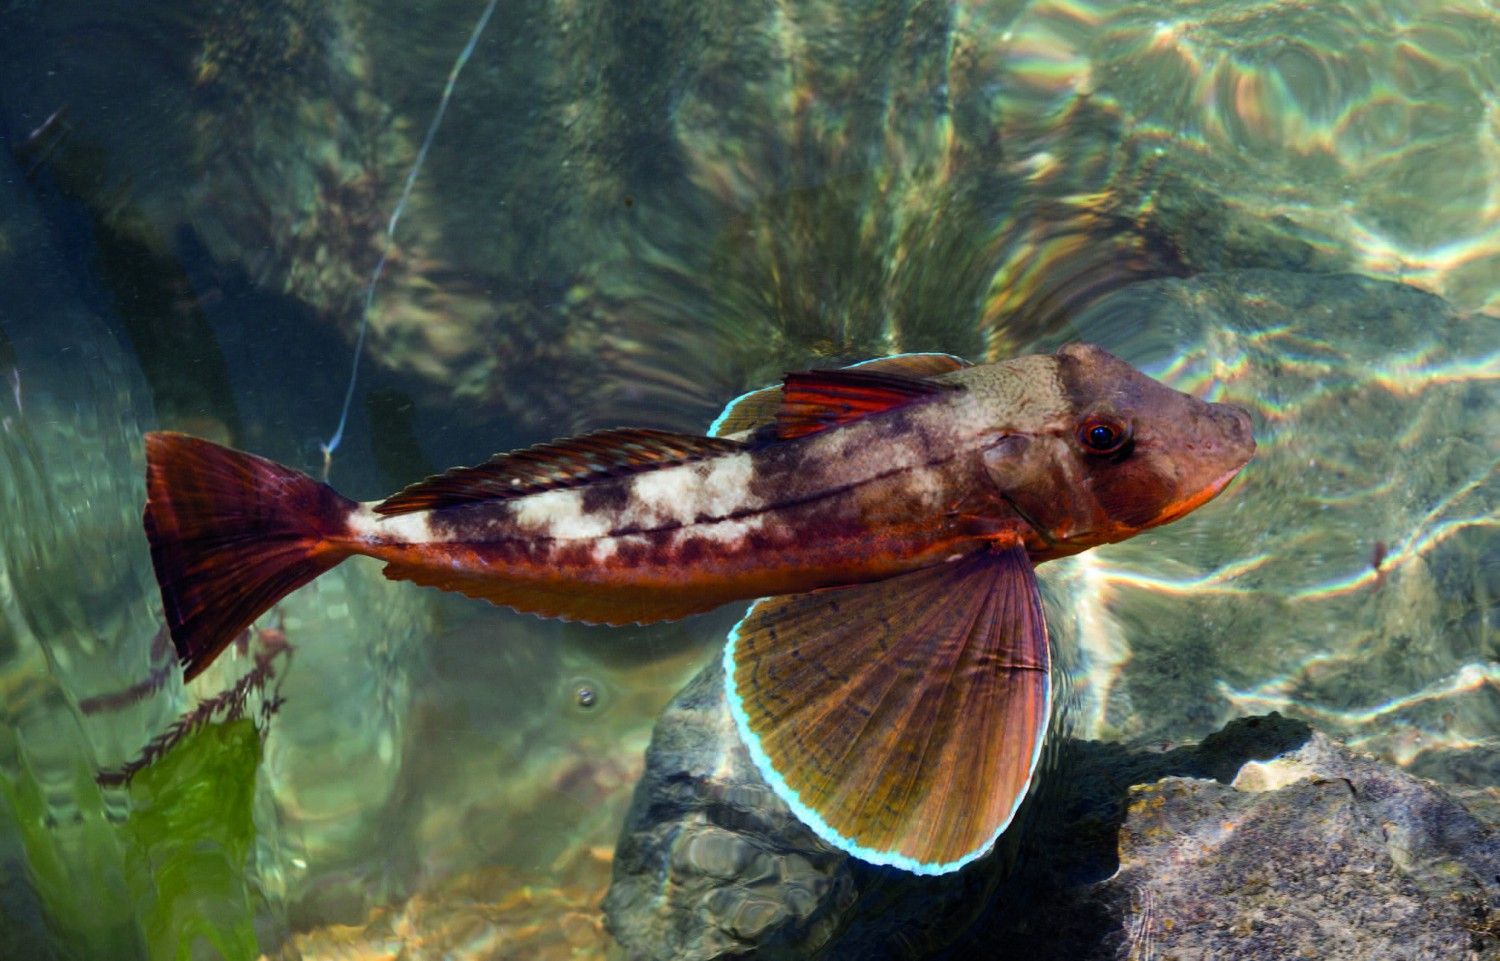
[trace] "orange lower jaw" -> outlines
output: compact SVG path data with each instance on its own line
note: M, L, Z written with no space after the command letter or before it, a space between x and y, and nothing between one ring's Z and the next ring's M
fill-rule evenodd
M1236 467L1217 478L1204 488L1186 498L1169 503L1156 518L1141 529L1148 529L1175 521L1203 505L1223 491L1239 472L1242 468Z
M1124 541L1143 531L1175 521L1203 505L1223 491L1239 472L1241 468L1237 468L1215 478L1212 482L1190 496L1169 503L1149 522L1139 527L1118 526L1092 531L1089 535L1052 540L1044 539L1032 529L1025 540L1029 555L1035 563L1067 557L1106 544Z

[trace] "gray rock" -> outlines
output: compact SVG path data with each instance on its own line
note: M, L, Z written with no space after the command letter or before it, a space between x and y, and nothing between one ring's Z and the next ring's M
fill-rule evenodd
M1197 745L1156 754L1098 742L1068 742L1050 759L1036 798L996 853L955 875L927 879L864 864L830 848L801 825L761 779L739 743L721 695L722 673L716 658L662 714L617 851L612 886L604 903L607 925L632 959L799 958L985 958L1036 961L1173 958L1181 961L1288 958L1391 959L1500 957L1500 835L1435 786L1378 760L1356 755L1301 723L1275 715L1237 720Z
M1500 835L1436 786L1274 715L1236 721L1198 746L1159 755L1129 754L1112 745L1073 744L1065 761L1076 797L1031 840L1039 856L1010 884L1018 896L985 917L946 957L1086 961L1172 958L1181 961L1227 961L1296 958L1376 960L1500 958ZM1271 761L1230 766L1257 737L1268 747L1301 728L1306 741Z

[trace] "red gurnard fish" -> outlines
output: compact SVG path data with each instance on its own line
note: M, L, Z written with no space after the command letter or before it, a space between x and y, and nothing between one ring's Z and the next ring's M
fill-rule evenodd
M741 599L760 598L731 633L723 655L727 700L741 736L762 774L802 820L827 841L865 860L929 874L955 870L990 849L1029 788L1050 713L1049 650L1033 565L1127 537L1182 516L1219 493L1255 449L1248 413L1172 391L1097 347L1071 344L1055 353L976 367L944 354L901 355L846 368L789 374L780 385L739 397L704 436L639 429L607 430L529 448L427 479L377 503L359 504L292 469L182 434L148 434L146 528L170 632L189 679L200 673L235 636L282 597L354 554L381 559L387 577L454 591L543 616L610 625L675 619Z

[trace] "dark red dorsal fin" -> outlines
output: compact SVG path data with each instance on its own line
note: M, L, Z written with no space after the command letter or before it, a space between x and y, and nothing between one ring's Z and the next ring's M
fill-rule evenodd
M498 455L478 466L456 468L409 486L374 507L376 512L388 516L491 500L505 500L547 490L578 486L596 480L680 464L710 456L742 450L744 446L738 441L656 430L631 428L598 431Z
M782 403L776 418L776 432L779 439L792 439L844 424L862 417L894 409L959 389L955 385L929 380L857 369L811 371L787 374L782 387Z
M754 430L775 422L782 403L782 384L776 384L743 394L729 403L707 431L710 436L723 437ZM961 358L947 353L926 352L894 355L855 363L843 369L893 373L915 378L933 377L963 369L973 365Z

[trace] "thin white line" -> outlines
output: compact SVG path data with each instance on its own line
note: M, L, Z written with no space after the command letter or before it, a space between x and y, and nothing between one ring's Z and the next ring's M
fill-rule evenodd
M341 443L351 405L375 292L391 250L395 231L451 98L460 72L470 58L485 27L496 7L498 0L490 0L449 73L439 104L403 186L402 192L389 220L383 249L367 285L349 380L337 427L332 438L320 446L324 456L324 476L326 480L332 454Z

